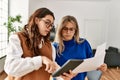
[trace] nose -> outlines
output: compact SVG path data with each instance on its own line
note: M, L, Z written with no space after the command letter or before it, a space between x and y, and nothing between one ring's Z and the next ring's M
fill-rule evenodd
M70 33L70 32L69 28L66 32L69 33Z
M48 29L50 30L54 27L51 26L49 26Z

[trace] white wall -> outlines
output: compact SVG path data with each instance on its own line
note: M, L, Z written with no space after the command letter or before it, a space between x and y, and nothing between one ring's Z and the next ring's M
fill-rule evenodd
M33 1L31 0L29 6L29 10L30 14L35 10L38 8L43 7L47 7L53 11L55 15L56 19L55 24L57 24L61 18L65 15L72 15L76 17L78 21L80 28L80 36L83 37L87 38L87 39L90 43L92 47L92 48L96 48L98 45L104 43L102 42L107 42L107 35L108 37L107 32L108 27L109 11L109 6L110 0L104 0L106 1L102 0L103 1L95 0L73 0L75 1L69 0L60 0L58 1L54 0L48 1L50 0L39 0Z
M108 42L110 46L113 45L111 46L118 47L120 50L120 35L119 37L120 31L120 0L115 0L117 1L111 1L110 6L110 12L109 25L108 24L109 27L108 32L109 30L108 35L109 33L108 38Z
M10 2L9 10L10 8L9 12L10 10L9 15L11 16L15 16L20 14L22 17L21 19L22 23L23 24L19 24L17 25L21 26L19 25L24 26L25 23L26 25L28 18L28 16L29 12L28 14L29 10L29 0L12 0L8 1Z
M23 24L26 24L28 17L29 16L37 9L41 7L47 7L54 12L56 18L55 23L55 25L57 25L61 18L65 15L72 15L76 17L78 21L80 28L80 36L83 37L87 38L87 39L90 43L92 46L92 48L95 48L100 44L104 42L107 42L107 46L111 46L118 47L120 50L120 37L117 35L120 34L120 15L120 5L119 7L120 1L118 0L72 0L35 0L11 0L11 5L10 10L11 8L10 15L12 15L21 14L23 19Z

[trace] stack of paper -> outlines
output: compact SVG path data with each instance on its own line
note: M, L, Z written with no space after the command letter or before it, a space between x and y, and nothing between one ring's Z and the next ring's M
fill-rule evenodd
M93 70L95 70L101 65L104 63L104 59L106 52L105 51L106 47L106 43L103 44L99 46L98 46L94 57L92 58L84 59L83 63L82 63L73 70L74 73L78 73L85 72Z

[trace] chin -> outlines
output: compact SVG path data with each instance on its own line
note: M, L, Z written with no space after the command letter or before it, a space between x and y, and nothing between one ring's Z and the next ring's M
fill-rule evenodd
M47 36L47 34L42 34L42 36Z
M47 36L47 34L46 34L42 36Z

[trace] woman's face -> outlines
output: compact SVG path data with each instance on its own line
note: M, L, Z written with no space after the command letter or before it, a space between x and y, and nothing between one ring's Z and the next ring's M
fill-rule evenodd
M70 22L69 22L65 25L67 26L64 26L62 30L62 34L63 40L68 41L72 39L75 33L75 29L76 29L74 24Z
M42 36L45 36L49 33L53 26L54 20L52 16L50 15L46 15L45 17L40 19L38 18L36 18L36 24L38 25L39 31Z

